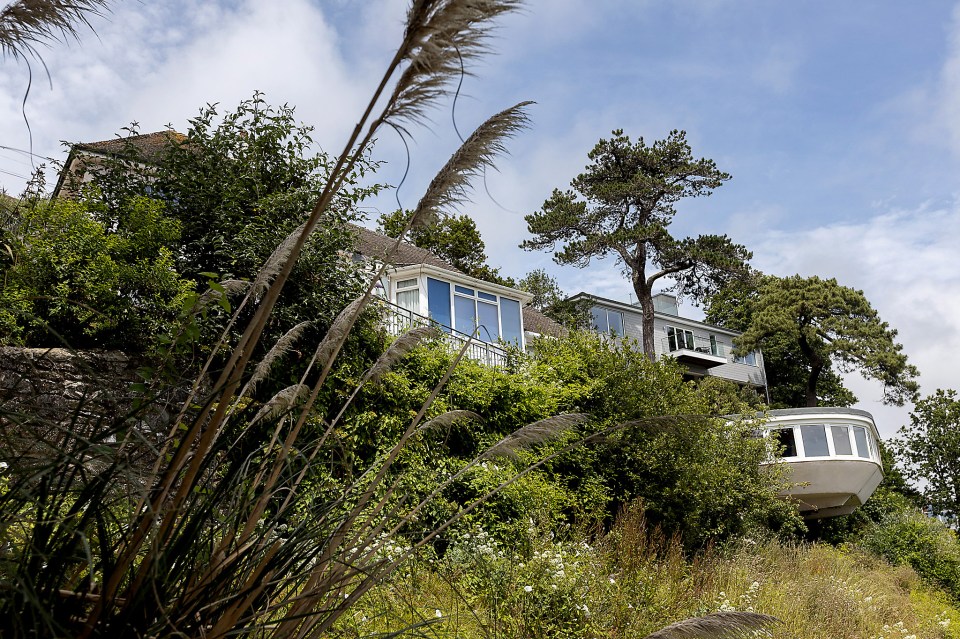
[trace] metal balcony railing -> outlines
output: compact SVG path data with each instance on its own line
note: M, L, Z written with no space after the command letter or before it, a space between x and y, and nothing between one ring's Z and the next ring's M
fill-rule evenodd
M390 334L398 336L411 329L416 327L434 324L443 331L443 337L450 347L458 351L462 348L465 343L470 342L464 356L492 367L504 367L507 361L507 352L497 344L485 342L447 326L439 324L427 317L414 312L382 299L377 301L377 306L381 309L383 321L386 329Z
M697 336L688 333L664 337L661 341L662 351L666 353L684 350L718 357L727 358L729 353L725 345L718 343L707 338Z

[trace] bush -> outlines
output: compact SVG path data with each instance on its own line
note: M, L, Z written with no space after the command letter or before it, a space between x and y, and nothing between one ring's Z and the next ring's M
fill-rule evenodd
M195 284L179 276L174 265L174 248L179 238L180 224L166 216L161 203L144 198L133 198L125 204L122 217L106 224L102 217L104 207L88 202L34 200L18 210L17 217L8 222L7 239L13 259L0 294L0 344L43 346L69 345L75 348L122 349L132 354L143 353L157 347L157 336L168 334L192 294Z
M915 509L907 509L890 515L867 530L859 543L866 549L883 557L895 565L909 565L923 578L942 587L950 593L954 599L960 601L960 545L955 532L936 519L928 517Z

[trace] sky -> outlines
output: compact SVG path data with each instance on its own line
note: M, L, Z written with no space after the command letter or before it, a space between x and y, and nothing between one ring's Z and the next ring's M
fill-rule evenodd
M414 207L424 187L465 136L490 115L523 100L532 100L531 127L510 141L508 154L477 182L470 201L459 211L475 218L492 265L517 278L536 268L546 268L568 294L583 291L630 302L630 286L614 260L595 261L584 269L554 264L548 252L523 252L517 245L529 236L523 216L536 211L554 188L565 188L587 163L589 149L616 128L649 143L685 129L696 157L709 157L734 177L709 197L680 202L671 230L676 237L722 232L754 252L753 265L768 274L831 277L862 291L898 335L911 362L919 367L922 394L960 386L955 362L960 349L960 4L939 0L911 3L889 0L779 2L775 0L530 0L521 12L502 18L491 44L494 53L471 67L457 99L432 111L429 125L414 128L409 154L391 130L381 133L373 157L384 162L375 180L399 187L364 205L369 220L398 206ZM62 142L110 140L135 121L142 133L172 127L183 132L204 104L217 103L226 111L260 90L271 104L293 104L299 119L315 127L314 140L331 155L340 151L399 42L407 3L400 0L154 0L120 0L76 40L41 49L48 70L11 59L0 60L0 186L16 194L36 164L67 156ZM909 409L881 406L881 388L854 375L847 380L886 437L908 422ZM683 312L697 318L702 311L687 305Z

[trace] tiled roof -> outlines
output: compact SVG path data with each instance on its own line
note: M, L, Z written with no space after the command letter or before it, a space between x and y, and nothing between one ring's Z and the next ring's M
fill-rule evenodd
M396 266L404 266L416 264L427 264L450 271L463 274L459 269L427 250L403 241L393 255L391 263ZM393 247L396 239L357 225L350 224L348 225L358 236L356 250L364 256L374 259L383 258Z
M528 306L522 309L524 329L531 332L554 337L564 337L568 332L566 328L554 320L532 307Z
M77 143L74 148L78 150L84 150L107 155L121 155L131 149L135 149L140 158L148 161L157 159L168 144L181 142L186 139L186 135L170 130L156 132L89 143Z

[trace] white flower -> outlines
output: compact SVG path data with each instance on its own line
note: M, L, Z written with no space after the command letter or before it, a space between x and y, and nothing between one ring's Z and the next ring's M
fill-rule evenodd
M524 591L528 593L531 592L532 592L533 588L531 585L525 585L524 587Z
M441 618L443 616L441 611L440 609L436 609L435 611L435 615L437 618Z

